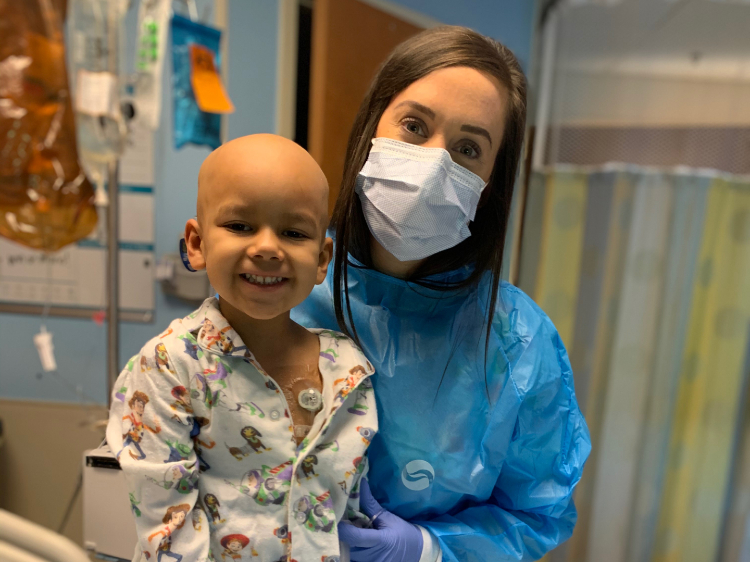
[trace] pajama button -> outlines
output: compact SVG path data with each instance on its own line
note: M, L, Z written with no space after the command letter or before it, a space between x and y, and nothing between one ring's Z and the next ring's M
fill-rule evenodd
M270 413L270 418L273 420L278 420L280 417L280 412L277 410L271 410Z

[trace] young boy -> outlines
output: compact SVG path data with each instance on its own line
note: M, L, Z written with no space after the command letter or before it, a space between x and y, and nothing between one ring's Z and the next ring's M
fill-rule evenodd
M344 335L324 330L307 330L290 320L290 309L302 302L316 285L323 282L332 253L332 240L326 236L328 190L326 178L312 158L295 143L274 135L256 135L233 140L210 154L199 170L197 217L186 222L185 239L189 261L194 269L206 269L211 284L221 296L207 299L197 311L172 323L164 333L147 343L129 363L116 382L106 440L118 458L139 511L135 512L139 543L135 559L191 561L248 560L263 562L338 560L339 544L336 525L347 513L353 518L358 510L358 490L368 444L378 427L370 377L374 370L358 348Z

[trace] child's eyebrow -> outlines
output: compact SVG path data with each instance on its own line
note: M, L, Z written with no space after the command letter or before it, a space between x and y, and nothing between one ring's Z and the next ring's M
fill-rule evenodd
M303 223L307 225L312 228L317 228L318 222L311 213L304 212L292 212L284 215L285 219L293 223Z
M285 222L294 223L302 223L314 229L318 227L318 222L313 214L305 211L295 211L282 214L282 218ZM234 216L240 216L246 214L250 211L250 207L234 203L221 205L217 211L217 217Z
M225 204L220 206L217 211L217 216L223 216L227 215L234 216L243 214L247 214L249 208L245 206L233 203L231 204Z

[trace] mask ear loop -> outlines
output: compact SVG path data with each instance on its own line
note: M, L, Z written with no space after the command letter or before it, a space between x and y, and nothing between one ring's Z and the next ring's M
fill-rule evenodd
M191 265L188 258L186 242L184 238L180 239L179 249L180 257L183 264L186 269L191 272L197 272Z
M181 237L179 244L179 252L181 260L184 266L188 271L193 272L198 271L194 269L190 263L188 258L187 247L186 241L184 237Z

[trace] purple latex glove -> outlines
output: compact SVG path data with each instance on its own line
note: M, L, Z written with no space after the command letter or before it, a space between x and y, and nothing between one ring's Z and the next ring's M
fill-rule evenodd
M369 529L361 529L349 523L341 522L338 526L339 539L351 547L351 562L419 562L423 548L423 537L419 528L382 508L372 495L368 481L363 478L360 484L360 507L363 513L371 519L373 528Z

